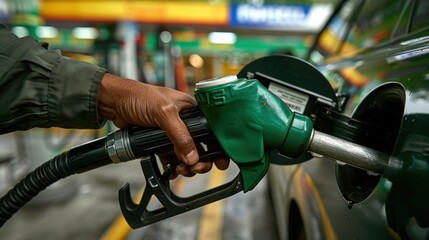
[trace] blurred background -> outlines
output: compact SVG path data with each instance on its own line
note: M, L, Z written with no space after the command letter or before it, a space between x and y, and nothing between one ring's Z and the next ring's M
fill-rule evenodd
M63 55L99 65L114 74L150 84L170 87L192 94L195 83L202 80L237 73L244 65L257 58L273 54L286 54L302 57L312 42L313 36L323 25L333 10L336 0L237 0L233 1L221 0L105 0L0 0L0 21L6 24L12 32L21 37L30 36L48 43L50 49L60 49ZM139 230L131 230L121 218L117 197L117 191L125 181L134 184L133 193L137 194L145 186L138 162L117 166L110 166L60 181L43 192L8 221L0 231L0 239L216 239L277 239L275 224L264 181L253 191L244 195L240 194L224 201L206 216L202 208ZM74 146L105 135L115 129L109 122L102 130L33 129L29 131L12 133L0 136L0 196L27 173L54 156ZM179 178L173 185L182 193L209 188L211 179L226 181L237 172L232 165L226 173L213 172L190 179Z

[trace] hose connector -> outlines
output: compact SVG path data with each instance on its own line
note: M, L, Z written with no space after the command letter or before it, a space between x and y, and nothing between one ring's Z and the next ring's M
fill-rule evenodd
M121 129L109 134L108 135L106 141L106 149L109 156L113 163L117 163L130 161L131 160L136 159L131 149L130 142L127 129Z

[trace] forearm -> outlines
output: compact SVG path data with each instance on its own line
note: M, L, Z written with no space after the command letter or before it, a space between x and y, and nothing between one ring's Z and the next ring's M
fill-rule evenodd
M0 24L0 134L17 130L24 130L35 127L50 127L54 126L68 128L97 128L101 124L97 118L97 98L100 85L105 70L97 66L64 57L57 51L50 51L45 49L42 44L30 38L18 38Z

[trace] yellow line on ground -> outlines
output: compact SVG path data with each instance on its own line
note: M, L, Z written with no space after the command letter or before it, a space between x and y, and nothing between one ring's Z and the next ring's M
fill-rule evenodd
M128 236L132 229L131 229L122 215L120 215L105 233L101 238L103 240L120 240L124 239Z
M126 238L132 230L124 218L122 214L121 213L118 217L100 239L103 240L122 240ZM135 198L134 201L140 201L144 191L144 187L138 194Z
M223 218L224 201L218 201L213 203L212 203L203 207L203 211L201 216L198 235L198 240L220 240L222 236ZM226 178L226 172L215 169L213 169L210 173L208 185L208 188L211 189L220 185L224 183Z

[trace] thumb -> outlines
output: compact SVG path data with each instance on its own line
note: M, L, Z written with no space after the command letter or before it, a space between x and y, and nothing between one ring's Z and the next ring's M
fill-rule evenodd
M167 122L164 126L164 129L172 142L174 146L174 150L176 155L180 160L189 165L193 165L199 160L199 156L194 142L192 137L189 132L186 126L180 118L178 114L172 120Z

